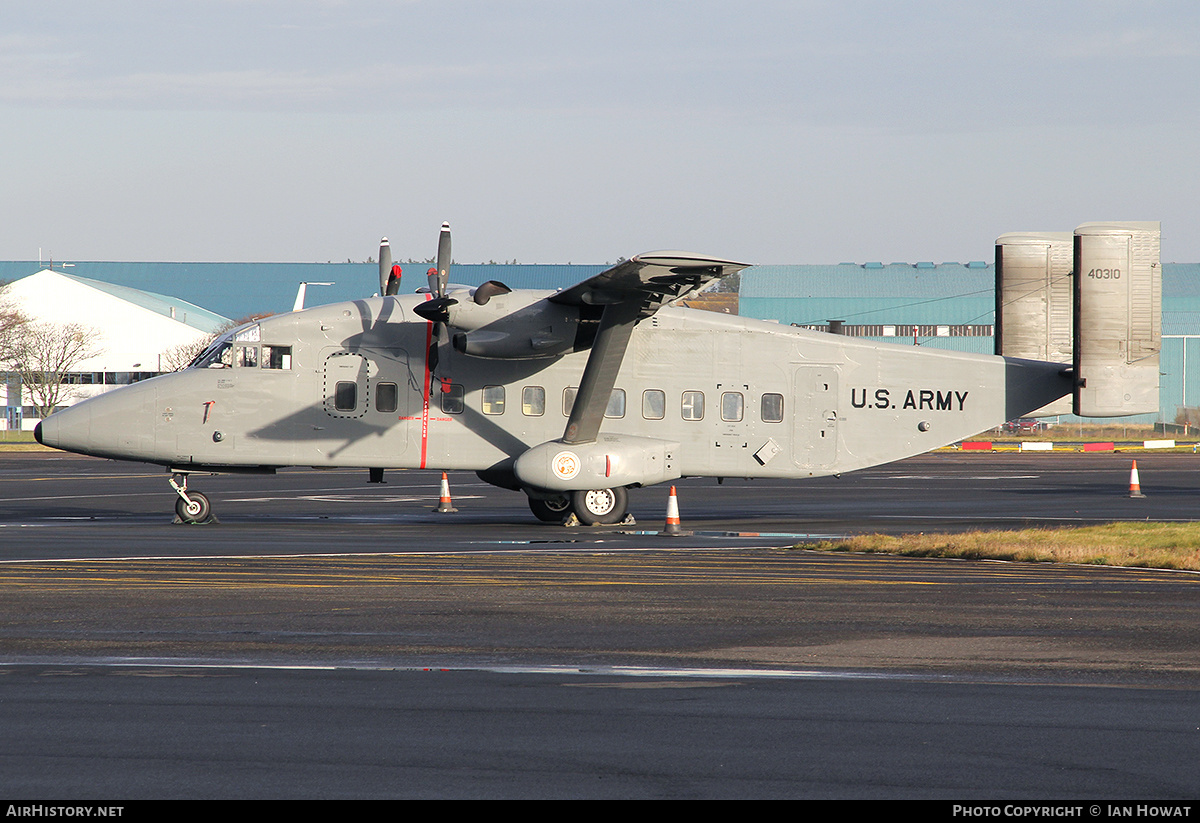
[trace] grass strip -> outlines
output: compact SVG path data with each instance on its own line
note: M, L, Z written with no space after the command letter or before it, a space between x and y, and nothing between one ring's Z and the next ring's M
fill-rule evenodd
M800 544L796 547L835 552L883 553L904 556L1002 560L1032 562L1087 564L1200 571L1200 523L1119 522L1089 527L1008 531L977 531L954 534L912 534L897 536L871 534L813 544Z

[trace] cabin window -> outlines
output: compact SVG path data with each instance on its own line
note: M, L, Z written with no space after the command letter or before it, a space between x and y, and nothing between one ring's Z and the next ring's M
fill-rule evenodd
M240 348L238 360L239 367L258 368L258 355L259 351L257 346L245 346Z
M263 346L263 367L267 369L287 370L291 368L292 352L292 346Z
M464 390L462 385L456 384L447 384L443 383L440 402L442 411L448 414L462 414L464 407Z
M614 389L611 394L605 412L605 417L612 418L621 418L625 416L626 402L626 395L624 389ZM563 397L563 415L569 417L572 413L578 392L578 387L569 387L564 390Z
M538 386L528 386L523 388L522 393L522 413L527 416L542 416L545 412L546 397L545 388Z
M376 410L383 413L393 413L397 411L398 405L398 385L395 383L379 383L376 388Z
M782 394L774 393L767 393L762 395L761 402L761 418L764 422L775 423L782 422L783 418L783 410L784 398Z
M349 381L338 381L335 386L334 405L335 409L339 411L352 411L356 408L357 402L357 383Z
M642 406L642 414L645 419L650 419L659 420L665 417L666 396L664 391L655 389L651 389L643 391Z
M484 414L493 415L499 415L504 412L505 402L505 390L503 386L485 386L482 391L482 410Z
M704 416L704 393L700 391L687 391L682 393L681 412L681 416L683 420L694 421L702 420Z
M610 418L622 418L625 416L626 404L626 392L622 389L614 389L610 397L605 413L605 417Z
M744 410L744 398L742 393L738 392L724 392L721 398L721 419L726 422L737 422L743 420Z

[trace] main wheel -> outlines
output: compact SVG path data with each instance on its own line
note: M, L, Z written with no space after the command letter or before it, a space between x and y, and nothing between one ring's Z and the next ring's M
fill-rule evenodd
M572 492L571 499L572 509L583 525L606 525L620 523L627 515L628 495L625 487L618 488L586 490Z
M209 499L203 493L192 491L187 493L191 503L187 503L181 498L177 498L175 506L176 513L180 520L188 524L202 523L208 520L211 514L211 507Z
M570 509L571 503L566 497L558 497L546 500L529 497L528 499L530 510L541 522L561 523Z

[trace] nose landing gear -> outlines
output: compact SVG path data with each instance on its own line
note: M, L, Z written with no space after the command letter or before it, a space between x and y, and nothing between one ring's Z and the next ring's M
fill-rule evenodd
M177 472L172 474L169 483L179 497L175 504L176 522L191 525L213 523L218 522L212 514L211 505L207 496L200 492L187 490L187 473Z

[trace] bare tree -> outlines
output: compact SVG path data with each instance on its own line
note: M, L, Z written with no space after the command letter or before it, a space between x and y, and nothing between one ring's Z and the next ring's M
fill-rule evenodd
M273 316L272 311L252 314L237 320L232 320L224 324L213 333L190 343L183 343L170 347L162 352L160 356L161 369L165 372L183 370L218 337L227 332L242 325Z
M13 360L16 349L22 338L22 334L29 321L28 317L12 304L4 292L5 285L0 287L0 363L8 363Z
M186 367L202 352L207 348L216 337L216 334L206 336L192 342L178 344L170 347L163 351L160 356L161 370L165 372L177 371Z
M97 329L81 324L61 324L26 322L10 356L11 368L20 374L23 383L40 417L44 418L54 411L57 406L75 396L75 386L65 382L66 375L77 370L84 360L101 355L103 349L99 343L100 333Z

